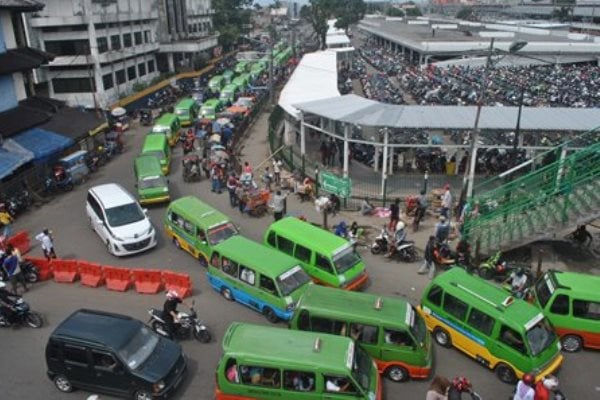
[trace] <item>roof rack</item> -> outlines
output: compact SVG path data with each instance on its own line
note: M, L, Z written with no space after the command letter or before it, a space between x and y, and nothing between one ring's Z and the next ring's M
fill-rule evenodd
M488 299L468 288L458 283L454 282L452 284L456 287L466 292L479 299L480 300L485 302L493 307L498 308L498 305Z

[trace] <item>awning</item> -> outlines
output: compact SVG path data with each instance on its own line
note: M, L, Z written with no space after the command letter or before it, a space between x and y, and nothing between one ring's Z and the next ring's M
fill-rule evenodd
M26 130L34 127L48 121L51 117L51 113L47 112L43 110L29 107L24 105L20 105L4 112L0 113L0 135L5 139Z
M74 140L77 141L86 137L94 130L104 123L104 118L98 118L95 112L82 111L76 108L64 107L58 110L49 121L39 126L38 128L65 136Z
M0 148L0 179L2 179L9 175L16 170L21 166L28 162L26 158L18 154L12 153Z
M53 60L54 56L39 50L27 47L21 47L14 49L10 49L5 52L0 54L0 75L29 70L36 68Z
M34 128L14 136L12 139L18 144L33 153L34 157L34 162L44 162L51 156L64 150L74 144L73 140L67 137L57 134L53 132L38 128Z

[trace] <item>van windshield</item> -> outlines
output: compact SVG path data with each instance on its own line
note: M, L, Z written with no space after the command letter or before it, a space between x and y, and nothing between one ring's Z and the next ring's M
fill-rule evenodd
M555 290L555 286L551 278L549 272L541 279L539 279L535 286L536 297L540 304L542 308L544 308L552 296Z
M106 213L108 224L112 227L117 227L137 222L142 220L146 217L139 206L135 203L131 203L123 205L106 209Z
M282 274L277 278L277 282L282 295L283 296L287 296L294 292L297 289L305 284L310 281L310 278L306 272L299 266L296 266Z
M214 108L209 106L204 106L206 107L202 107L201 112L202 115L213 115L215 112Z
M167 186L166 179L165 177L161 176L150 176L139 180L138 184L138 188L141 189L161 188Z
M176 109L175 112L176 115L181 116L187 116L189 113L190 112L186 109Z
M422 346L425 342L427 333L425 324L423 319L421 315L411 306L413 313L414 318L410 327L410 330L413 336Z
M370 387L371 372L372 366L372 360L367 354L360 346L355 346L355 353L354 362L352 368L352 374L354 378L358 383L364 391L368 391Z
M208 238L210 246L214 246L239 233L236 227L232 223L228 222L227 223L211 228L208 232Z
M132 369L136 369L143 364L154 351L159 341L159 337L146 327L142 326L140 330L120 349L118 351L120 358Z
M556 337L556 336L546 319L542 319L530 329L526 333L526 337L532 356L536 356L552 345Z
M339 274L343 273L361 261L360 257L354 250L351 246L350 246L340 252L333 257L333 261L336 269Z

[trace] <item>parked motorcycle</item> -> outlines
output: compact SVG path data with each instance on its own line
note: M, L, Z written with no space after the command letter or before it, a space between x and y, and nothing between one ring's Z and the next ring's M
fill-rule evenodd
M371 254L376 255L386 253L388 250L389 239L389 235L385 224L379 234L375 238L371 246Z
M6 210L13 218L26 211L32 204L32 200L31 196L29 192L25 187L17 193L16 193L9 197L4 195L0 201L0 210Z
M45 182L45 192L48 194L55 193L59 191L66 192L73 190L74 186L74 182L70 176L66 176L59 180L55 177L48 177Z
M488 280L494 279L499 282L504 281L511 275L511 273L522 267L525 271L529 278L531 278L530 282L533 282L533 276L530 265L526 264L503 261L501 259L502 255L502 251L498 251L478 266L478 273L481 278Z
M198 319L194 306L195 302L193 300L190 308L189 313L179 312L178 316L179 322L175 324L175 339L188 339L193 335L197 340L203 343L208 343L211 339L211 335L207 327L202 320ZM165 320L163 318L163 311L153 308L147 311L150 315L149 322L152 328L156 333L168 338L170 338Z
M22 273L25 279L28 283L34 283L38 282L39 278L39 271L37 267L31 262L27 260L23 260L20 264L21 273Z
M17 297L15 301L10 304L6 302L3 302L5 309L0 312L0 327L21 326L26 325L33 328L41 328L43 324L43 317L38 313L31 310L29 304L21 297Z
M393 239L391 239L386 227L384 226L377 237L376 235L374 242L371 245L371 253L376 255L388 252L389 246L393 244L395 245L395 249L392 254L392 257L397 257L400 261L410 263L416 261L418 257L413 241L405 240L397 244L393 243Z

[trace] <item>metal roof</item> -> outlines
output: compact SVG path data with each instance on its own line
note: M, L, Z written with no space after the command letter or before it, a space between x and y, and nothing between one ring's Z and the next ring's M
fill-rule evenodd
M394 105L381 103L352 94L347 95L306 102L292 105L298 110L333 120L363 126L415 129L473 129L477 106L444 106ZM600 126L600 110L596 108L573 108L559 107L553 108L531 107L523 107L520 125L522 130L551 131L587 131ZM479 129L511 130L515 128L518 114L518 107L495 107L483 106L479 123Z

